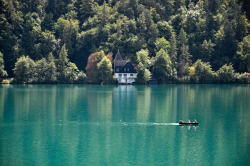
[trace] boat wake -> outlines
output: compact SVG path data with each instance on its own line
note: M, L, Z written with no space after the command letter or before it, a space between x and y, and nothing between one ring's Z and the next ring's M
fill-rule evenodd
M79 123L73 123L75 125L83 125L104 126L177 126L180 124L178 123L164 123L148 122L106 122L108 123L102 122L81 122ZM72 125L72 123L69 124L68 123L64 124L66 123L60 123L56 124L52 124L55 125L60 125L58 126L65 125L63 126L67 125L71 125L70 124Z
M175 125L179 125L179 123L159 123L149 122L145 123L135 122L126 122L128 123L125 122L120 124L122 124L122 125L137 126L166 126Z

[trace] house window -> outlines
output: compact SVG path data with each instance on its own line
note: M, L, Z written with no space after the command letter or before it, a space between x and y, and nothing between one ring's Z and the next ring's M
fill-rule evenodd
M126 71L126 68L124 68L124 71Z
M122 77L122 74L119 74L119 77Z
M128 70L129 72L129 67Z
M116 71L119 72L119 68L117 68Z
M130 76L133 76L133 74L130 74Z
M125 78L127 75L128 74L124 74Z

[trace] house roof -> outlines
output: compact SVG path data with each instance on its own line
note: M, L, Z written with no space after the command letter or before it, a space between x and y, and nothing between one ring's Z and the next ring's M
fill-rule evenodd
M115 57L114 62L115 72L118 73L136 73L135 69L133 69L137 66L136 64L132 64L129 60L123 60L123 57L122 59L119 49Z
M125 60L123 60L123 57L122 59L119 49L115 57L114 62L114 66L123 66L128 62Z
M114 61L123 61L123 60L119 51L119 49L115 57Z
M114 61L114 65L117 66L123 66L128 62L124 60L117 60L119 61Z
M113 72L118 73L136 73L135 69L132 63L128 61L127 63L126 61L126 64L122 66L116 66L115 71Z

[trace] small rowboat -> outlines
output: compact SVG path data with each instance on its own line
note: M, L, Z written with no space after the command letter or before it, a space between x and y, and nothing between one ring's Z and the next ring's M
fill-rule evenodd
M200 123L198 122L189 122L191 123L185 122L179 122L180 125L198 125Z

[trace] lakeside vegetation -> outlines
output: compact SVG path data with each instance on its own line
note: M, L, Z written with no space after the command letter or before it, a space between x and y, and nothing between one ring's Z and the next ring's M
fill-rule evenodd
M138 64L136 69L138 74L136 81L139 84L146 84L150 78L151 74L158 78L158 83L250 83L250 40L249 5L246 0L116 0L32 0L28 1L22 0L1 0L0 5L0 79L4 83L95 83L112 84L116 82L113 76L112 62L114 54L119 50L126 59Z

